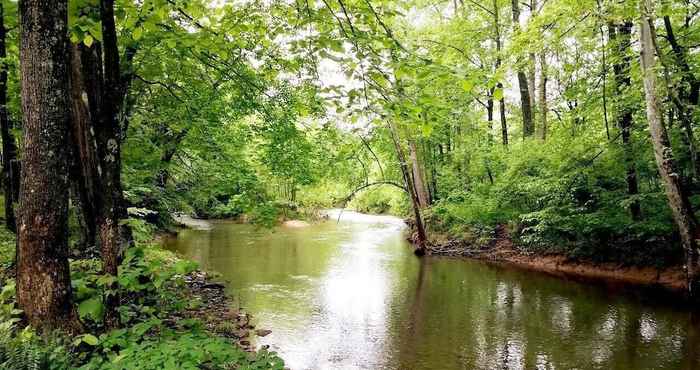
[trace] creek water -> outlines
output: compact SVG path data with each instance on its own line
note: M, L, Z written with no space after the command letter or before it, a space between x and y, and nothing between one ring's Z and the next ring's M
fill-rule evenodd
M218 271L228 282L229 293L253 316L258 328L272 329L271 335L256 339L256 345L267 345L282 356L290 369L700 369L700 313L668 304L671 299L640 298L625 289L595 286L526 271L490 265L475 261L441 258L416 258L405 240L406 229L402 221L394 217L366 215L345 211L338 223L336 210L329 221L303 228L258 229L254 226L215 221L211 230L184 230L165 243L166 247L199 262L204 269Z

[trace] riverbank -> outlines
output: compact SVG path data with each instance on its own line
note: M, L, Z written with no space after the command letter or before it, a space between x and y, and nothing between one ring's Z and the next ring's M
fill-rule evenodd
M184 213L175 213L171 215L172 219L177 226L187 228L198 230L212 230L214 222L223 221L234 222L244 224L251 224L270 228L276 226L281 226L295 228L302 228L310 226L312 224L328 218L324 211L316 208L310 208L292 207L288 205L285 207L279 207L273 212L263 217L254 213L250 214L245 213L234 217L214 217L200 218Z
M236 304L233 298L225 292L226 284L218 279L219 273L215 271L207 271L199 268L184 277L186 286L185 295L189 300L201 303L174 315L170 319L174 320L186 318L201 320L209 332L232 341L236 345L248 353L256 353L254 342L254 337L265 337L273 331L266 329L257 329L252 322L252 315ZM179 229L205 230L213 230L214 224L211 220L197 219L187 215L173 215L173 219ZM165 238L177 237L178 229L158 232L153 239L153 244L162 249ZM288 227L303 227L304 221L296 221L294 225ZM178 260L184 260L173 253L174 258ZM267 347L263 345L262 350L267 351Z
M41 335L25 324L14 298L14 273L11 267L14 256L15 235L0 227L0 270L1 274L0 319L0 369L9 364L37 364L37 368L77 368L101 368L105 367L154 369L169 368L242 368L283 369L285 363L273 352L269 352L266 347L255 349L252 338L269 334L269 330L256 330L248 313L236 306L215 274L199 270L196 263L181 258L162 248L160 241L173 231L159 230L140 220L131 219L130 223L134 229L135 245L127 250L120 268L119 287L121 322L118 328L109 330L104 323L105 306L102 298L105 294L100 260L92 257L71 259L70 266L75 306L83 329L76 336L58 332Z
M660 288L678 294L685 294L687 287L686 277L682 266L674 266L663 268L658 268L646 266L625 266L613 263L597 263L581 260L576 260L560 254L542 254L528 253L518 248L504 226L499 226L495 231L494 238L488 243L484 245L475 245L459 239L443 237L431 243L428 248L428 254L435 256L448 256L474 259L497 264L504 264L522 269L544 273L565 278L611 283L618 283L643 287L649 287Z

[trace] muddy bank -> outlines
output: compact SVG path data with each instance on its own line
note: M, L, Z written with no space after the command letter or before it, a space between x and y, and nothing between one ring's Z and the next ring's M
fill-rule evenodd
M540 272L562 277L593 281L627 284L631 285L662 288L672 292L685 294L687 287L685 272L682 266L677 266L661 269L650 267L624 266L613 263L596 263L578 260L574 260L563 255L542 255L526 253L516 247L505 228L499 227L496 231L495 241L486 246L475 246L460 240L449 240L431 244L428 249L428 255L470 258L498 264L504 264L528 270Z

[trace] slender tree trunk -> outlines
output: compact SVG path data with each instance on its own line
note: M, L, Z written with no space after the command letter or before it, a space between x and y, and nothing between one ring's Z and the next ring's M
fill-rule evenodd
M691 171L693 175L693 182L697 183L700 179L700 160L696 141L694 136L693 127L693 117L697 107L700 90L700 83L691 69L687 59L687 50L678 42L669 16L663 16L666 35L672 50L676 64L681 73L681 84L672 88L670 93L678 114L679 120L683 129L684 137L691 163Z
M489 141L492 142L493 140L493 128L494 114L494 110L495 106L494 105L493 94L495 89L492 88L489 92L486 108L487 114L487 119L488 131Z
M537 115L538 113L536 109L538 100L536 94L537 89L536 88L536 73L537 55L531 51L529 55L528 82L530 99L530 104L532 108L532 112L533 126L537 120ZM534 18L537 11L537 0L530 0L530 19Z
M548 113L547 94L547 85L548 81L547 68L546 54L543 50L539 55L540 63L540 78L539 105L541 124L540 132L542 141L546 140L548 132L548 124L547 117Z
M628 104L621 97L624 93L631 85L631 40L632 22L626 22L618 25L610 24L609 29L610 41L617 57L613 67L615 78L618 103L617 125L621 131L626 172L626 179L628 190L628 195L633 198L639 194L637 178L637 172L635 164L635 155L631 140L631 132L633 125L633 113ZM630 205L630 212L633 220L641 220L641 207L638 200L633 200Z
M398 132L393 123L389 122L390 131L400 164L401 170L406 188L408 191L414 214L416 226L416 240L413 241L416 243L415 255L423 255L426 253L427 235L422 220L419 200L414 187L414 182L411 176L411 170L410 170L402 147L399 140Z
M429 198L426 188L425 183L425 179L418 155L416 146L414 140L409 140L409 147L410 157L412 168L412 176L415 190L419 201L419 205L421 209L426 208L430 205Z
M2 181L5 200L5 223L7 228L11 231L16 232L16 223L14 211L14 205L18 200L17 196L19 192L18 172L12 170L13 163L17 162L17 148L14 136L12 134L13 123L10 119L7 107L8 100L7 93L8 71L8 66L3 63L0 73L0 136L2 139ZM0 60L4 60L7 56L6 51L6 29L4 23L4 10L2 2L0 2Z
M166 134L164 145L164 150L161 156L161 168L156 175L155 185L164 190L170 177L169 166L178 149L180 144L189 131L186 129L174 135L170 134Z
M121 72L120 60L114 14L114 0L100 0L100 7L103 41L104 75L103 95L100 108L99 127L96 135L98 151L102 173L101 179L102 185L101 190L102 196L101 208L98 213L97 221L104 273L116 277L124 250L131 241L130 230L127 225L122 225L120 221L127 218L127 214L121 186L121 144L122 136L119 115L126 98L126 84ZM116 309L119 303L119 297L116 293L105 297L106 315L106 324L111 327L117 326L119 321ZM116 291L117 287L115 283L111 290ZM127 53L127 63L130 57L128 48Z
M656 71L656 59L653 41L654 33L653 26L654 6L652 0L641 0L641 25L640 30L641 62L646 100L646 109L657 165L666 190L668 201L681 237L682 244L686 254L686 262L688 286L690 296L697 296L695 290L698 279L698 246L696 240L698 236L698 230L697 221L687 195L683 187L666 129L663 124L657 92Z
M68 135L70 122L68 53L67 0L22 0L20 4L22 100L24 136L22 150L23 166L20 195L20 209L18 233L19 251L17 273L17 301L32 326L42 329L60 328L75 332L79 327L76 312L73 305L68 258L68 164L69 144Z
M498 4L498 0L493 0L494 27L495 33L496 53L497 53L495 67L496 71L501 67L502 61L501 53L502 51L502 45L500 27L500 10ZM501 128L502 144L507 147L509 142L508 137L508 131L506 115L506 107L504 94L501 94L501 98L499 100L499 109ZM499 81L496 86L499 91L503 92L503 84Z
M519 86L521 105L523 124L523 136L528 137L534 135L534 127L532 109L530 91L526 74L521 67L517 67L517 75ZM520 10L518 0L512 0L513 26L516 33L519 29Z

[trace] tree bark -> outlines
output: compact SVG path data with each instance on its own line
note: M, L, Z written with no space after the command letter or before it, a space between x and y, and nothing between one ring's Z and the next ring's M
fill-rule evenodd
M104 77L102 99L99 109L98 127L96 131L97 151L101 170L100 205L97 218L97 225L104 273L116 277L123 252L132 241L130 228L119 221L128 218L121 183L121 145L122 135L120 121L120 113L124 107L128 87L131 76L122 76L114 14L114 0L100 0L100 8L103 42ZM105 322L110 327L116 327L119 321L116 309L119 303L119 297L116 293L105 296L106 315ZM126 48L126 60L129 65L135 49ZM117 287L115 282L111 290L116 291Z
M18 232L19 250L17 272L17 301L31 325L42 330L58 328L75 332L79 327L73 303L68 259L68 162L69 146L68 135L70 122L68 53L67 0L22 0L19 5L21 40L20 57L22 82L23 136L22 157L24 162L21 180L19 225Z
M498 6L498 0L493 0L494 29L495 33L496 53L497 54L496 58L495 69L497 71L501 67L502 61L501 53L502 49L502 45L500 27L500 10ZM499 111L501 126L502 144L507 147L509 142L508 137L508 131L506 115L506 107L504 93L499 100ZM503 92L503 84L499 81L496 86L499 91Z
M393 123L389 122L390 132L400 164L400 166L406 188L409 194L415 219L416 227L415 249L414 253L420 256L426 254L427 235L422 220L419 201L414 187L414 183L411 177L411 173L402 147L401 147L399 135Z
M523 136L526 138L534 134L534 127L530 91L526 74L521 67L517 67L517 75L519 86L521 105L523 124ZM512 0L513 28L517 33L519 29L520 10L518 0Z
M13 171L13 165L17 160L17 146L14 137L12 133L13 123L10 119L7 107L8 99L7 94L8 70L8 66L3 63L0 73L0 136L2 139L2 181L5 200L5 224L9 231L16 232L16 221L14 211L14 204L18 201L19 185L19 179L17 171ZM0 59L3 60L7 57L6 50L6 36L7 30L4 24L4 10L3 5L0 1Z
M537 121L537 115L538 113L536 109L537 105L536 82L536 72L537 56L534 52L530 52L529 55L528 82L529 88L530 104L532 108L532 112L533 126ZM534 18L537 11L537 0L530 0L530 19Z
M75 203L77 209L78 217L81 221L83 251L96 245L96 236L97 232L96 221L97 211L96 207L98 203L95 192L99 180L98 165L95 151L96 143L94 136L95 127L91 110L90 101L95 101L99 90L94 86L96 82L95 71L99 68L99 64L95 62L95 55L100 45L96 43L89 48L82 44L72 45L71 50L71 137L72 158L71 169L71 178Z
M672 50L676 64L681 73L681 85L673 88L670 93L678 114L679 120L683 129L684 137L690 159L692 176L694 181L690 181L691 183L700 181L700 160L693 130L693 116L697 107L700 90L700 81L695 76L688 63L686 48L679 44L674 32L669 15L663 17L666 35Z
M409 140L409 146L410 158L412 166L412 175L414 186L418 199L421 210L430 206L430 202L428 194L426 189L425 182L425 178L422 167L419 160L416 146L414 140Z
M686 262L688 291L691 296L696 296L695 290L698 279L697 273L698 267L698 248L696 240L698 236L697 221L687 195L683 187L666 129L662 121L659 99L657 93L655 48L653 43L654 31L653 27L654 5L652 0L640 0L641 14L640 42L641 46L641 63L646 101L646 111L657 164L661 177L665 186L668 203L679 231L686 256Z
M635 155L631 140L631 132L633 125L633 114L628 104L627 105L621 97L624 93L631 85L631 39L632 23L628 21L618 25L612 24L609 25L609 36L616 58L613 68L615 79L616 94L618 102L617 111L617 124L621 132L626 173L627 192L630 197L635 197L639 194L637 176L637 172L635 164ZM640 202L635 199L630 204L630 211L631 215L634 220L640 220L642 216Z
M548 124L547 117L548 113L547 94L547 86L548 80L546 55L544 50L539 54L540 66L540 78L539 105L541 124L540 132L541 136L540 136L543 141L546 140L548 132Z

